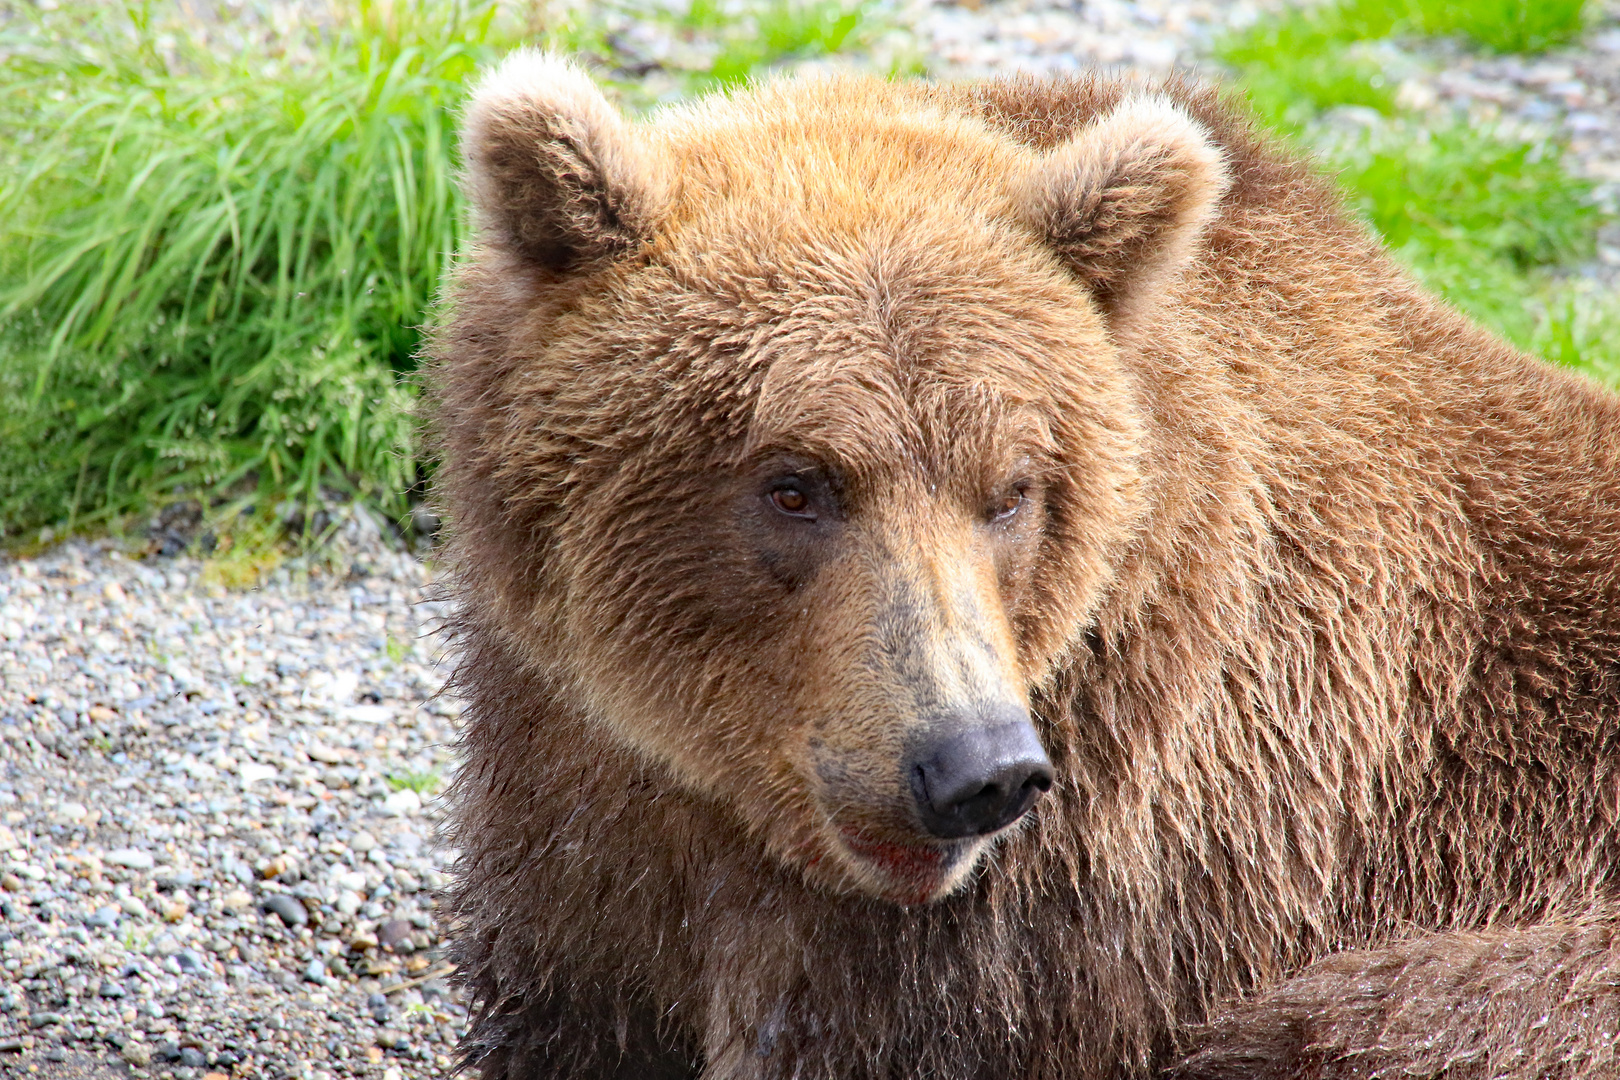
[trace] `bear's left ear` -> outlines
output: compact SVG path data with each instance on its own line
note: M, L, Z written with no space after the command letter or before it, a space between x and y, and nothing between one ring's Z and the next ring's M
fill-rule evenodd
M1135 95L1055 148L1019 182L1013 194L1030 224L1038 230L1091 289L1104 313L1116 321L1128 316L1133 305L1168 283L1187 261L1229 182L1221 154L1202 127L1166 98Z
M584 269L630 252L650 236L668 203L667 164L607 100L585 72L568 60L533 49L512 53L481 82L472 95L463 124L461 150L467 192L485 240L555 273Z

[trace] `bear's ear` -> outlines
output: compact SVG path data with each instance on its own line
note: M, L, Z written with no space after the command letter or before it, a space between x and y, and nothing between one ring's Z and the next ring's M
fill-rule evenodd
M486 240L554 272L579 269L632 251L651 234L667 203L666 168L582 70L564 58L524 49L509 56L483 80L472 95L463 125L461 152L467 190Z
M1229 182L1221 153L1200 125L1170 101L1158 96L1133 96L1053 149L1021 182L1013 194L1026 217L1090 287L1103 311L1116 321L1128 315L1131 306L1170 281L1187 260Z

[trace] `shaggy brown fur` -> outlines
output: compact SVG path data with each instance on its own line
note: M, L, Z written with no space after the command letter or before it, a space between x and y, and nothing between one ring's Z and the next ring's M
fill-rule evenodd
M440 474L460 595L466 761L454 785L459 959L476 1007L464 1054L487 1077L885 1078L1368 1077L1610 1077L1619 1075L1620 401L1513 351L1418 291L1344 214L1330 189L1205 90L1089 79L947 87L838 80L775 83L626 125L571 67L532 54L511 61L474 100L464 150L483 233L460 273L434 346ZM1028 704L1058 776L1053 791L997 840L927 847L907 819L892 762L922 717L992 698ZM819 511L791 519L769 509L785 476Z

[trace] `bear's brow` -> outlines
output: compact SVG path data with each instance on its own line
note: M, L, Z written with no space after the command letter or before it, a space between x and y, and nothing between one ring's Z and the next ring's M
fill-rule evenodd
M989 488L1005 482L1015 470L1033 474L1043 470L1054 446L1050 425L1042 411L1031 401L1009 401L982 385L965 394L928 386L915 375L904 380L865 372L861 378L808 379L790 386L766 381L750 425L745 455L756 458L777 454L811 458L859 484L903 472L974 489Z

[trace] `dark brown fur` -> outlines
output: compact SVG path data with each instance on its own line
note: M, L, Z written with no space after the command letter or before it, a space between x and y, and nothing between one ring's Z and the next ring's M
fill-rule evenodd
M1204 90L1162 85L1219 147L1227 190L1172 153L1148 153L1140 182L1024 201L999 225L992 196L937 188L928 127L887 137L883 158L836 157L880 117L937 115L939 156L1002 139L1009 153L1052 150L1140 87L1081 79L958 87L832 82L764 91L803 105L766 144L721 104L670 119L661 157L616 217L605 194L575 226L507 229L528 203L484 202L486 233L459 276L434 346L441 491L452 525L467 726L453 821L462 857L452 899L461 968L476 1008L464 1053L487 1079L548 1076L886 1078L1364 1077L1617 1077L1620 959L1615 936L1620 698L1620 403L1587 383L1515 352L1419 291L1344 214L1327 184L1256 136L1246 117ZM796 556L769 586L729 517L738 467L776 445L845 463L896 566L954 567L971 546L940 507L956 483L968 500L1031 454L1042 461L1040 519L983 557L961 587L1004 628L986 647L1032 705L1057 786L952 892L898 904L823 854L802 783L778 754L777 729L811 726L863 763L891 737L852 701L888 702L888 679L846 663L886 564ZM1207 226L1181 228L1202 193L1219 201ZM829 180L791 155L834 154Z

